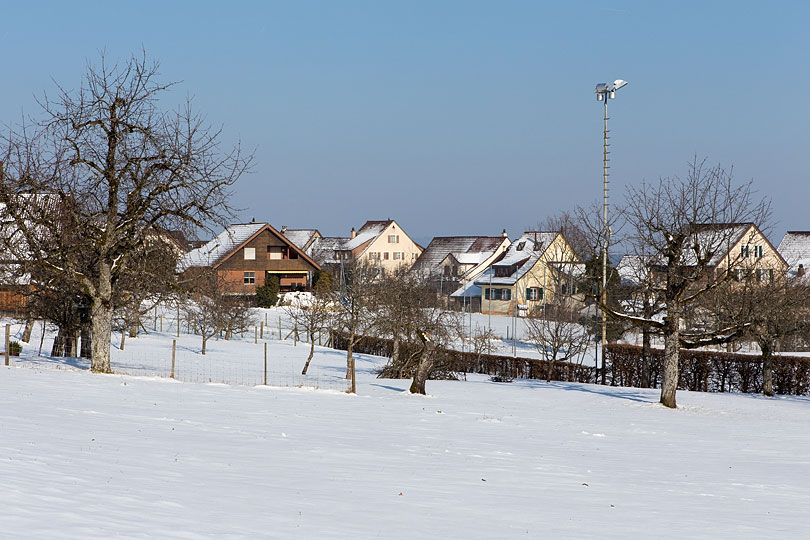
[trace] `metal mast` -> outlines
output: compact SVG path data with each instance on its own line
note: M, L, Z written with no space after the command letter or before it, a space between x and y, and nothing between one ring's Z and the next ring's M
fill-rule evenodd
M603 212L602 270L600 300L602 307L607 306L607 257L610 233L608 224L609 154L608 106L607 108L608 99L615 99L615 91L626 85L626 81L619 79L612 84L603 83L596 86L595 92L599 101L603 101L604 109L603 138ZM607 328L607 315L604 307L601 311L601 341L602 351L601 374L601 383L606 384L606 370L605 349L607 342L606 332Z

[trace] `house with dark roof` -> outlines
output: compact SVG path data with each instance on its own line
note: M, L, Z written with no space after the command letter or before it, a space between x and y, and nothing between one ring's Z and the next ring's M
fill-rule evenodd
M323 264L339 264L343 262L365 262L389 271L402 266L409 268L416 260L424 249L409 237L394 219L379 221L368 221L358 230L352 229L348 238L334 237L322 237L315 239L311 246L313 258Z
M457 236L435 237L416 260L410 271L419 275L428 281L431 287L435 289L439 294L448 295L470 280L494 262L511 244L505 230L500 236Z
M281 291L300 290L308 289L312 282L313 273L320 270L320 266L301 249L269 224L253 222L252 223L231 225L209 242L189 252L182 257L178 265L178 272L192 272L196 268L214 268L227 285L230 293L244 295L254 295L257 287L263 286L271 275L278 279Z

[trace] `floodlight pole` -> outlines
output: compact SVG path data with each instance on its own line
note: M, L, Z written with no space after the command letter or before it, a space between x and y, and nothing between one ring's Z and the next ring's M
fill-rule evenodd
M606 384L606 370L605 349L607 342L607 314L605 308L607 304L607 256L610 232L608 225L608 191L609 147L608 112L607 103L609 99L614 99L616 91L628 83L620 79L611 84L604 83L596 86L597 99L604 102L603 145L603 228L602 257L602 272L600 301L602 306L601 313L601 341L602 351L601 374L601 383Z
M607 314L604 308L607 304L607 257L609 237L608 222L607 211L608 213L608 130L607 126L608 118L608 109L607 105L609 96L605 93L603 101L604 105L603 148L603 229L602 264L602 275L601 300L603 308L601 311L601 343L602 349L601 384L606 384L606 372L605 349L607 342L606 331L607 333Z

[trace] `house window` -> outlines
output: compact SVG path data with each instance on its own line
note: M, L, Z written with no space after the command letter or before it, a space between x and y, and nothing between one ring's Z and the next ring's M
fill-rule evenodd
M393 259L396 260L401 260L402 256L401 258L402 253L400 252L393 252Z
M754 251L755 257L760 258L764 257L763 256L763 246L759 245L754 247Z
M256 257L255 252L255 248L250 248L246 247L245 249L244 247L244 260L255 260Z
M744 245L742 246L741 247L741 258L748 258L749 256L749 247L748 245Z
M244 284L255 284L255 272L251 271L245 271L244 274L243 280Z
M390 234L389 236L388 234L388 243L399 243L399 235L394 234Z
M523 241L519 243L518 244L516 249L517 251L521 251L524 249L526 241Z
M379 258L379 252L369 252L369 258L373 260L378 260Z
M384 260L388 260L389 258L389 252L384 252Z
M511 289L503 288L505 289L497 288L484 288L484 298L488 300L511 300Z
M543 299L543 288L539 287L532 287L526 289L526 300L532 300L537 301Z

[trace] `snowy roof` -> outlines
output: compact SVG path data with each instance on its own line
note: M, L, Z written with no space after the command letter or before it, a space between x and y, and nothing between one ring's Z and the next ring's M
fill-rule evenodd
M752 223L732 224L710 224L697 225L690 241L686 244L682 259L684 265L696 265L697 257L693 247L697 246L701 256L712 254L707 265L716 266L728 255L729 251L743 236L753 225Z
M178 263L178 271L182 271L192 267L209 267L214 265L268 224L264 223L254 222L252 223L231 225L213 239L202 246L191 251L183 256Z
M348 238L334 237L319 237L315 239L310 247L310 251L313 258L319 262L327 262L335 260L335 252L339 250L343 250Z
M624 255L617 264L616 270L620 278L622 285L637 285L647 277L650 265L655 261L655 257L639 255Z
M318 229L288 229L282 228L281 232L287 239L301 249L304 249L315 234L319 234Z
M777 249L778 252L788 264L791 273L795 273L800 264L806 269L810 268L810 231L788 231L783 238Z
M450 236L446 237L434 237L412 266L412 271L430 275L440 272L439 267L446 257L452 254L460 264L479 264L494 253L505 239L503 236L491 237L469 236Z
M367 221L357 232L355 237L347 240L342 249L349 250L353 250L361 246L367 242L376 238L391 224L393 220L387 220L385 221Z
M480 297L482 293L481 286L476 284L476 280L483 274L483 272L476 275L475 278L465 283L449 296L457 298L468 297L466 298L475 297Z
M533 268L538 258L543 255L554 240L561 233L553 232L527 231L518 239L512 243L505 253L502 259L495 263L474 280L476 284L490 284L511 285L515 283ZM494 269L502 266L517 266L517 270L508 276L495 277Z
M490 256L492 255L492 252L474 252L472 253L452 253L453 257L461 264L471 264L475 265L479 264L484 261Z

